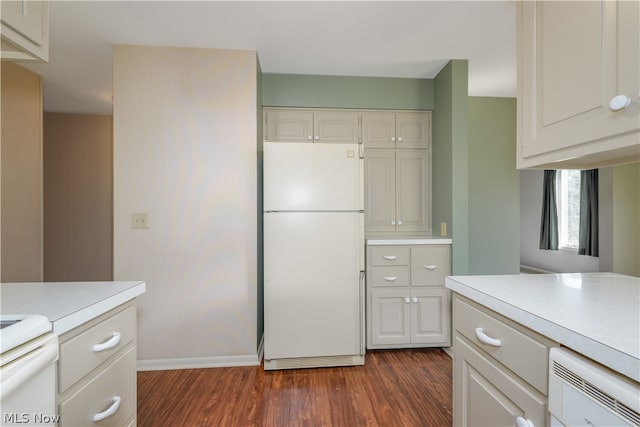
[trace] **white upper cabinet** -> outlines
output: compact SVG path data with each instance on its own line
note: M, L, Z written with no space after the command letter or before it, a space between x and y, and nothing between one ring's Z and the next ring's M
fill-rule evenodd
M321 111L282 109L265 109L264 118L265 140L280 142L311 142L334 143L359 143L360 137L360 113L349 111Z
M524 1L519 3L518 20L518 168L588 168L640 160L640 63L639 1Z
M426 149L430 148L431 133L431 112L368 112L362 114L362 129L364 148L417 149Z
M2 47L0 56L3 60L26 61L41 61L48 62L49 56L49 5L47 1L19 0L3 0L0 5Z

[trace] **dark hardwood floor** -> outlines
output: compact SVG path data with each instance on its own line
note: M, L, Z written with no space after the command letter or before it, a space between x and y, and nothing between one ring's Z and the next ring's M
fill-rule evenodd
M368 351L365 366L272 371L264 371L261 366L138 372L138 426L281 426L285 427L348 426L452 426L452 360L440 349L419 349L412 350Z

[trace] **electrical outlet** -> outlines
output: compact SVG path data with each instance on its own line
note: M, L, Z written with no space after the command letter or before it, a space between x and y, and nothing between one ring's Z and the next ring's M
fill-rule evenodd
M446 237L447 233L447 224L446 222L442 222L440 225L440 235L444 237Z
M137 229L145 229L149 228L148 223L148 218L147 213L133 213L132 216L132 228Z

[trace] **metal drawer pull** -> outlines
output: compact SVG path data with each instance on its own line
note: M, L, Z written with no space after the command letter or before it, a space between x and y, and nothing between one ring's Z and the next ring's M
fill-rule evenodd
M430 270L435 270L437 266L435 265L424 265L424 268Z
M535 427L532 421L519 416L516 419L516 426L519 427Z
M392 261L397 259L397 256L391 255L387 255L382 257L386 260L390 260Z
M121 401L121 396L113 396L111 406L104 411L96 414L92 417L94 422L98 422L116 413L120 407Z
M117 346L120 342L121 338L121 334L118 332L114 332L111 338L105 342L103 343L97 344L92 347L92 351L95 352L99 352L107 350Z
M480 342L493 346L498 347L502 346L501 345L501 340L499 339L492 338L487 335L484 333L482 328L476 328L475 331L476 336Z
M387 281L393 282L393 281L397 280L397 276L386 276L383 278Z

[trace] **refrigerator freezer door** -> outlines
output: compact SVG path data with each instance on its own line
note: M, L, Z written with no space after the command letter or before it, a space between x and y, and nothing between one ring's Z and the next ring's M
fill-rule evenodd
M265 267L264 297L265 301L265 332L264 355L266 360L277 359L361 354L361 345L363 337L362 325L359 274L364 266L363 214L350 212L331 212L323 213L301 212L265 213L265 237L264 241Z
M364 174L363 159L361 159L358 144L302 143L283 143L265 142L264 147L264 211L357 210L364 210L364 197L363 184Z

